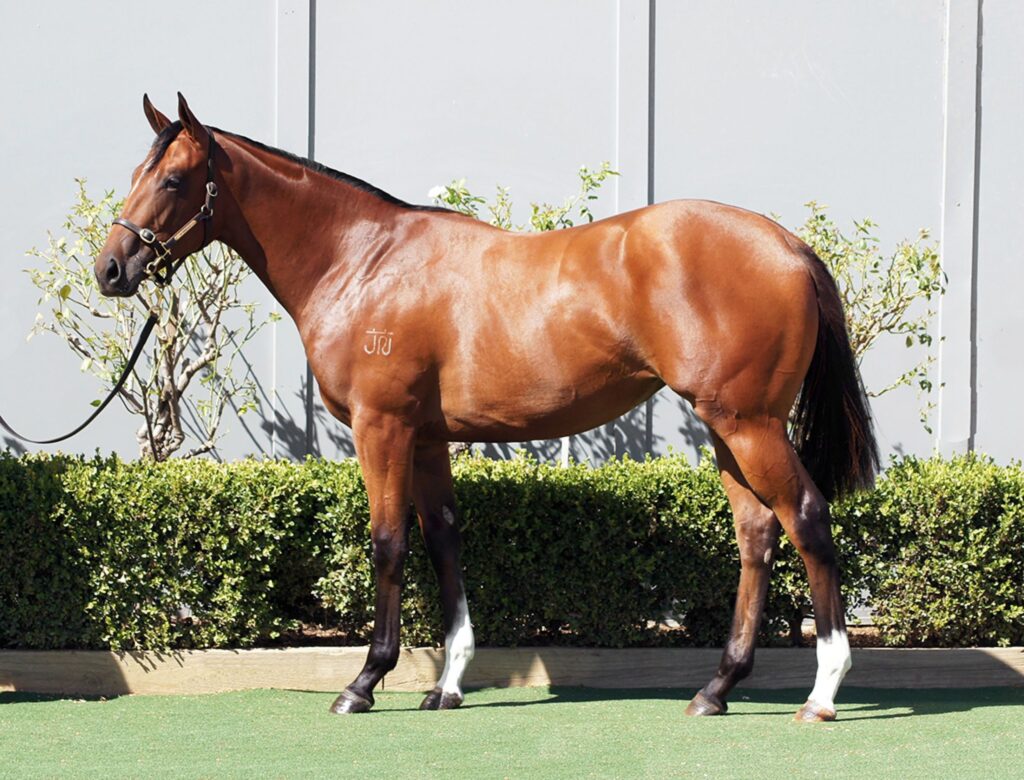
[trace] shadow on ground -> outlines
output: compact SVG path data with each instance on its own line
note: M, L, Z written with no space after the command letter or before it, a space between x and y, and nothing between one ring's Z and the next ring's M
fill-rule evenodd
M101 702L119 698L119 695L104 696L98 695L84 695L49 693L35 693L16 691L0 692L0 706L7 704L42 703L65 701L76 701Z
M841 690L837 703L840 719L844 721L890 719L928 715L942 715L993 706L1024 706L1024 688L928 689L886 689L849 687ZM463 707L472 708L543 706L597 702L655 700L678 701L683 708L695 691L687 689L643 689L627 690L553 686L537 689L537 699L533 701L491 702L474 703L471 691ZM740 689L731 696L729 717L758 717L792 715L805 702L807 689L768 690ZM759 707L756 712L744 711L744 704L778 705L769 710Z

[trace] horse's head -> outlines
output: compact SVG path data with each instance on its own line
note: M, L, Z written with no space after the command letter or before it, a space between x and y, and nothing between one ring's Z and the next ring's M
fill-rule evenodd
M157 136L147 157L134 171L130 191L124 203L120 218L116 220L102 249L95 259L94 270L101 292L109 296L129 296L134 294L143 280L156 274L174 260L199 250L210 237L209 223L217 187L213 182L212 152L213 141L207 128L198 121L179 92L179 121L172 122L152 105L147 96L142 97L145 115Z

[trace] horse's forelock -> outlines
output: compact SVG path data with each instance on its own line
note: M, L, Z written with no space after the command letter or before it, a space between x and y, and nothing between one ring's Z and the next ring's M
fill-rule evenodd
M152 143L149 162L146 165L145 170L148 171L158 164L171 144L177 137L182 129L182 123L176 120L165 127L156 137Z

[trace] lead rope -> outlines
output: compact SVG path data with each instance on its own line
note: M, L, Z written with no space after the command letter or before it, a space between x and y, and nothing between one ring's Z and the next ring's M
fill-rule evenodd
M150 315L141 332L135 346L123 371L115 385L102 402L83 423L70 432L54 438L46 439L34 439L23 435L14 430L1 415L0 417L0 426L16 438L22 441L37 444L50 444L60 442L75 436L90 424L106 407L120 391L126 382L141 354L151 332L159 319L156 313Z

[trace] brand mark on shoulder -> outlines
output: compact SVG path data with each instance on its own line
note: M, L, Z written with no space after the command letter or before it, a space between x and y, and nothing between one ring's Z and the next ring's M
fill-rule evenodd
M393 333L388 331L375 329L366 330L367 341L363 345L364 352L369 355L374 355L387 356L391 354Z

